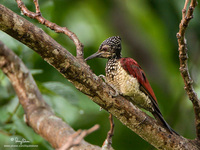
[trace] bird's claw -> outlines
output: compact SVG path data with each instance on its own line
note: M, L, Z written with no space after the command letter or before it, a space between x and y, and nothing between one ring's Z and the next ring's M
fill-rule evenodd
M117 97L119 95L123 95L119 92L118 92L114 86L114 85L111 84L107 82L106 77L105 76L101 74L101 75L98 76L103 79L114 91L114 92L109 91L110 95L113 97Z
M110 92L110 94L112 97L112 98L116 97L120 95L122 95L122 93L121 93L117 90L113 84L106 83L114 90L114 92Z
M144 123L147 118L146 115L144 119L144 120L141 121L138 125L138 126Z
M105 81L107 83L106 77L103 75L101 74L97 77L99 77Z
M118 96L119 94L120 96L119 92L118 92L111 86L113 88L114 92L110 92L110 94L112 97L113 98Z

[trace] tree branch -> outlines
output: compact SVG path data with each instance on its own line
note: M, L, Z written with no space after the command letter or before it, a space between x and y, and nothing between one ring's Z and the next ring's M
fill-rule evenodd
M72 128L55 115L51 110L49 106L45 103L39 90L35 82L30 73L21 60L9 49L0 41L0 69L7 75L11 82L18 96L19 100L25 111L27 124L33 128L35 132L39 134L47 140L54 148L58 148L64 145L71 137L75 132ZM74 149L100 149L100 147L92 145L84 141L79 141Z
M91 128L87 130L79 130L73 134L69 137L67 143L57 150L67 150L72 147L75 146L79 145L85 136L86 136L91 133L95 131L99 128L99 125L96 125Z
M114 123L113 116L111 113L109 116L110 125L110 129L107 134L107 137L104 142L102 146L102 150L108 150L112 149L111 145L112 147L112 138L114 135Z
M58 33L63 33L69 37L74 43L76 47L77 57L78 59L83 60L83 45L78 38L75 33L72 32L65 27L61 27L54 23L50 22L50 21L45 19L42 15L40 11L38 0L34 0L35 7L36 9L36 13L29 11L21 0L16 0L17 3L19 8L21 9L21 11L24 15L29 17L30 18L38 20L38 22L44 25L52 30L53 30Z
M110 95L110 91L112 88L108 86L88 68L90 67L73 56L65 49L50 37L42 30L38 28L23 18L17 15L8 9L1 5L0 6L0 29L23 43L28 46L36 52L41 55L42 58L57 69L66 78L79 90L89 96L93 101L106 110L111 113L125 125L155 147L159 149L200 149L196 143L197 141L192 141L184 138L180 136L174 135L168 132L154 119L150 117L123 97L119 96L113 98Z
M193 81L188 70L187 59L188 61L187 46L185 35L186 30L190 20L193 18L193 13L194 9L197 4L196 0L191 0L190 6L189 7L187 13L186 12L187 7L189 0L186 0L185 3L184 7L182 11L182 19L179 26L179 31L177 34L179 55L180 67L180 71L185 84L184 89L185 89L190 100L192 101L195 114L195 118L196 132L197 138L200 139L200 102L198 97L192 85Z

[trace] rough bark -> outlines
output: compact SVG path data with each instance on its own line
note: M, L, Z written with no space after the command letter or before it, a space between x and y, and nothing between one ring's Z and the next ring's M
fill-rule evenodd
M182 19L179 25L179 32L177 33L178 45L179 56L180 66L179 70L180 70L183 80L185 85L184 88L186 91L189 98L193 104L194 111L195 115L195 119L196 133L198 139L200 139L200 101L193 87L193 81L190 75L188 68L187 59L188 61L187 46L185 35L186 30L190 20L193 18L193 11L197 4L197 1L195 0L191 0L191 2L188 10L187 12L187 7L189 0L186 0L185 3L184 7L182 11Z
M67 142L69 137L76 132L72 128L61 119L55 115L49 106L45 103L39 90L31 74L20 59L19 59L17 55L15 54L9 49L0 41L0 67L4 73L8 76L18 96L20 103L23 107L26 115L27 124L33 128L35 132L39 134L47 140L54 148L58 148L62 146ZM80 149L100 149L100 147L92 145L88 143L83 140L78 146L74 146L73 149L79 150Z
M1 5L0 6L0 29L31 48L32 49L39 54L40 54L43 59L53 66L79 90L87 95L96 103L104 109L113 114L117 118L125 125L155 147L159 149L191 149L195 150L200 148L195 140L189 140L183 137L171 134L163 128L152 118L135 106L134 106L127 100L124 97L120 96L113 98L110 95L112 88L107 85L98 77L90 70L88 65L80 61L50 37L42 30L38 28L23 18L17 15L8 9Z

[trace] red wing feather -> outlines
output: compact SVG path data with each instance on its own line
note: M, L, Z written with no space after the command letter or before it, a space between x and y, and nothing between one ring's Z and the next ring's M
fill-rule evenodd
M131 58L122 58L121 57L120 62L124 70L129 74L138 79L138 80L140 84L140 90L147 94L149 97L153 105L154 111L152 113L156 119L162 123L171 133L176 133L178 136L179 134L174 131L167 123L164 119L159 109L155 95L146 77L144 72L141 67L140 67L136 61Z
M121 57L120 62L124 70L126 70L127 73L138 79L139 82L141 86L141 90L147 94L150 98L151 99L151 96L155 101L157 104L157 100L153 91L149 83L143 70L142 69L134 59L130 58L122 58Z

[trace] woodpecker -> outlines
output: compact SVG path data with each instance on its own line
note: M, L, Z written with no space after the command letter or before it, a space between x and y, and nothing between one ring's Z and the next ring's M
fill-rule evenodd
M157 100L155 95L143 70L140 66L134 59L130 58L125 58L121 57L121 38L118 36L112 36L102 42L97 52L85 59L86 61L95 58L104 58L108 59L105 70L106 71L106 75L105 80L116 92L123 96L128 97L133 104L138 106L139 107L151 112L158 122L160 122L164 128L165 127L170 133L175 133L177 134L168 124L164 119L158 106Z

